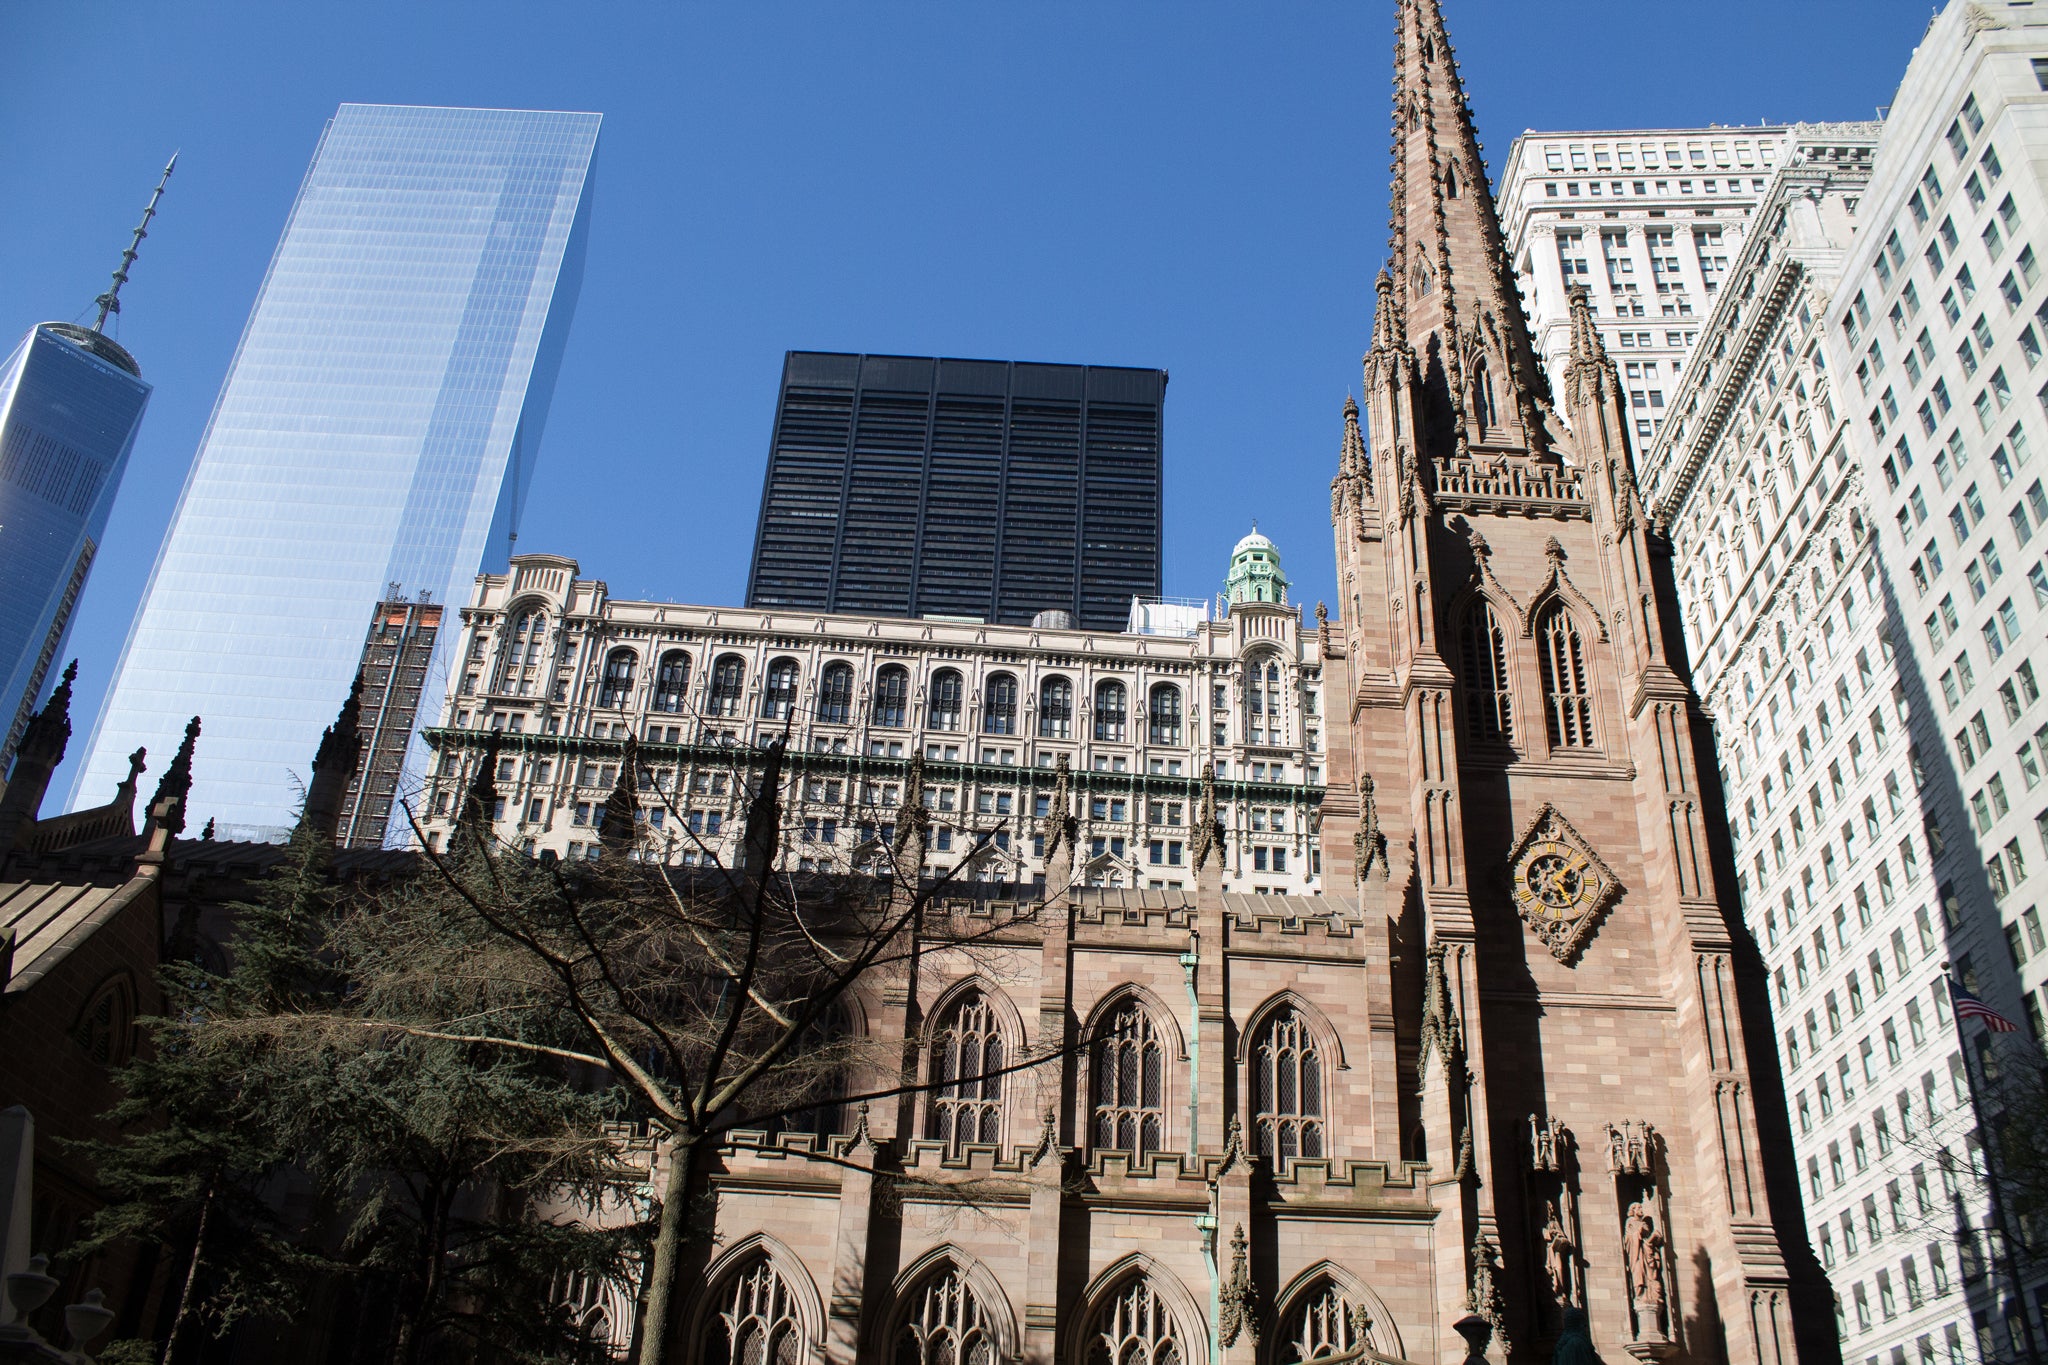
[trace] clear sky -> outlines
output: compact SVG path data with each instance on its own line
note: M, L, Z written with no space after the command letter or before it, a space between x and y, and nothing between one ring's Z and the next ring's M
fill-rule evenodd
M344 101L578 109L604 112L587 273L520 539L521 549L569 554L621 596L718 603L741 601L783 351L817 349L1152 366L1168 369L1165 592L1197 598L1218 591L1230 547L1254 519L1280 546L1299 601L1332 597L1327 485L1370 326L1371 281L1384 256L1393 0L1310 3L605 4L456 3L38 4L0 3L0 335L90 313L166 157L180 149L179 168L126 294L118 331L156 390L72 637L82 670L74 720L81 749L226 368L324 121ZM1753 0L1651 5L1622 0L1444 0L1494 168L1519 131L1868 118L1888 101L1931 11L1927 0Z

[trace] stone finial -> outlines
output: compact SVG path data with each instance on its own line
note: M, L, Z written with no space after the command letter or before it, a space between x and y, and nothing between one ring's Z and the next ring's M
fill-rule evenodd
M1477 528L1473 528L1468 532L1467 540L1473 554L1477 560L1485 560L1491 553L1489 544L1481 532Z
M893 856L900 861L905 850L915 842L914 871L922 866L931 817L923 803L922 792L924 759L921 751L913 751L908 766L904 788L896 816L896 829L891 851Z
M634 838L639 815L637 788L638 747L636 738L629 733L625 740L620 772L617 781L605 801L599 827L600 840L607 849L621 849L630 846Z
M1554 535L1545 539L1544 552L1546 559L1554 563L1562 563L1567 557L1565 550L1558 539Z
M187 804L193 782L193 763L196 741L201 731L201 718L193 715L186 725L181 742L146 809L153 821L159 803L174 799L176 804L170 817L174 823L168 831L172 837L181 834L185 825Z
M311 765L311 775L301 813L300 826L317 832L329 844L337 839L349 785L357 771L362 752L360 721L364 677L359 669L333 723L323 731ZM493 806L485 805L486 819Z

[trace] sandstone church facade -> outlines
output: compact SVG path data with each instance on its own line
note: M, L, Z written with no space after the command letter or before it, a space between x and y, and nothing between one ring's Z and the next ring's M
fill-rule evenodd
M1212 816L1195 834L1192 890L1075 889L1064 786L1046 821L1049 897L1023 928L958 949L936 931L905 975L877 984L851 1026L906 1043L924 1080L1044 1054L1041 1067L847 1114L831 1136L741 1134L714 1163L680 1324L689 1361L922 1365L1257 1365L1356 1359L1459 1361L1473 1315L1486 1321L1492 1360L1543 1362L1574 1308L1604 1359L1782 1365L1838 1358L1827 1288L1805 1243L1758 961L1742 930L1708 731L1683 658L1667 544L1636 492L1623 395L1581 298L1560 412L1535 357L1437 0L1398 0L1391 265L1380 278L1362 408L1348 404L1331 504L1341 605L1324 657L1331 753L1322 812L1323 896L1279 898L1225 893Z

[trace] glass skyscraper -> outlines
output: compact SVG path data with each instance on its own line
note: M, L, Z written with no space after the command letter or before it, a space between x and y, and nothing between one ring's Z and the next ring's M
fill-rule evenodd
M0 367L0 584L0 717L0 772L11 756L56 657L98 547L151 390L129 352L94 329L63 323L45 323L32 329Z
M182 494L72 793L73 807L105 798L137 745L170 746L192 714L205 721L189 807L192 820L217 819L222 837L282 837L289 827L314 745L334 716L360 661L362 624L377 601L403 593L425 600L464 602L475 573L506 558L532 468L580 279L599 114L344 104L328 125L286 225ZM447 661L436 658L420 713L438 714Z

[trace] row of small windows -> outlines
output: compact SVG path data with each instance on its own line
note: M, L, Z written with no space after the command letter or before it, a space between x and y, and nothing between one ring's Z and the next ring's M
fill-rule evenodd
M1020 685L1014 674L996 672L985 680L979 718L979 732L992 735L1020 734ZM1096 686L1091 707L1080 717L1099 741L1123 741L1131 728L1129 689L1119 680L1105 680ZM1183 696L1177 684L1159 683L1150 687L1140 718L1151 744L1176 745L1183 743ZM965 727L965 682L959 670L941 669L932 675L925 705L926 728L957 732ZM876 673L872 723L880 728L906 729L910 715L910 673L903 665L887 665ZM1076 700L1072 681L1056 676L1046 678L1039 687L1037 728L1040 738L1074 738ZM849 724L854 710L854 671L850 664L835 661L821 673L816 699L816 720L830 724ZM711 717L736 717L742 706L745 663L738 655L723 655L714 662L704 710ZM793 717L798 701L798 663L792 658L771 661L763 680L759 715L771 721ZM671 650L659 658L651 704L655 712L683 712L692 667L687 652ZM640 660L633 650L619 647L606 656L595 705L602 709L623 708L631 697ZM1253 713L1278 712L1278 664L1266 665L1267 688L1254 687Z

